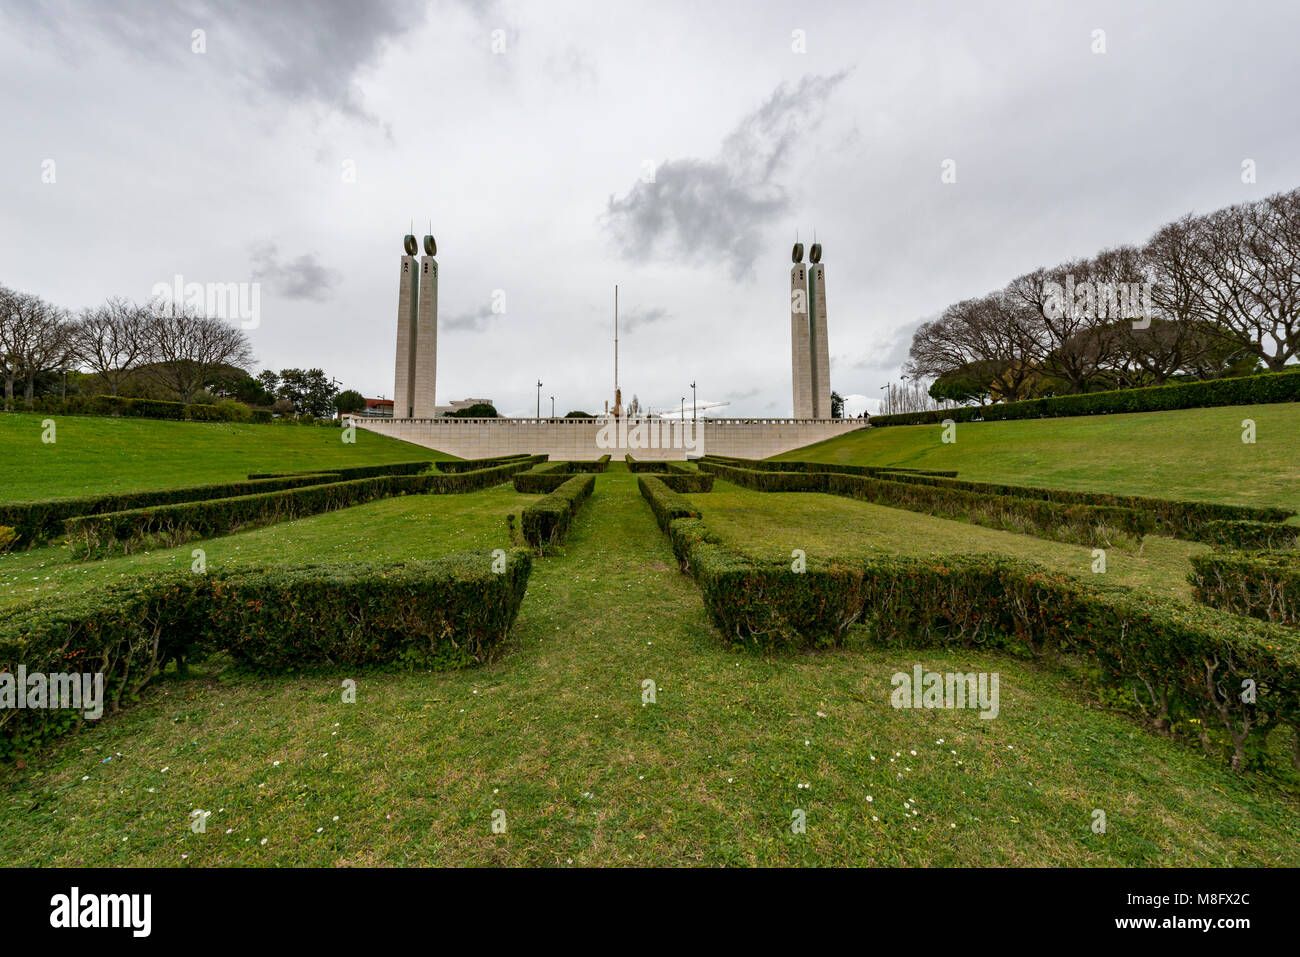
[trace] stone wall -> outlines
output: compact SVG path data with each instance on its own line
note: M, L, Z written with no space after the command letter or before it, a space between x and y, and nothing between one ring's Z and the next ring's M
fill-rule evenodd
M547 454L553 460L595 460L608 453L617 461L627 454L646 460L683 459L708 454L753 458L763 458L832 438L865 427L865 419L699 418L696 423L667 420L624 420L624 429L611 426L609 420L512 418L476 419L441 417L435 418L352 419L357 427L468 459L500 456L514 453Z

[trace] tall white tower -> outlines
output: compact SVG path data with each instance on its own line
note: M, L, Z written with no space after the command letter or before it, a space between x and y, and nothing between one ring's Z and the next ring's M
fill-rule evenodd
M802 243L796 243L792 252L792 267L790 275L790 295L793 413L793 418L811 418L813 414L813 396L811 380L811 349L809 329L809 292L806 267L803 262L804 248Z
M425 235L423 242L425 254L420 261L416 334L413 353L413 390L411 404L415 418L432 418L435 414L435 397L437 350L438 271L436 257L436 243L432 235Z
M415 375L414 352L416 344L417 310L419 295L419 275L416 257L418 246L414 236L409 234L404 239L405 254L401 259L396 345L394 400L393 417L404 418L413 416L413 403L415 392Z
M812 418L831 419L831 395L824 268L821 263L822 246L815 242L809 250L808 285L809 309L809 338L811 354L811 374Z

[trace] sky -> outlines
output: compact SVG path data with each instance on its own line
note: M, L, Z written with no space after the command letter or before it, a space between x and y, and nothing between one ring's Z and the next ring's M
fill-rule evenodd
M146 301L159 282L259 283L260 315L248 333L260 368L317 367L368 396L392 396L401 238L434 232L441 272L437 402L488 396L503 414L533 415L540 378L543 409L600 411L612 396L613 285L620 284L620 377L625 396L652 408L676 407L696 380L699 400L730 403L717 414L790 416L789 268L793 241L823 243L832 387L869 411L903 364L914 328L953 302L998 288L1021 273L1147 238L1167 220L1300 186L1300 4L1281 2L964 3L566 2L371 0L364 2L86 2L4 0L0 15L0 283L76 310L118 295Z

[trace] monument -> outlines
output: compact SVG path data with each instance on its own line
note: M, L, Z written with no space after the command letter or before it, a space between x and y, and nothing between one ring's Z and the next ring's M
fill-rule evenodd
M791 289L790 293L793 413L795 419L831 419L829 360L826 314L824 267L821 263L822 246L815 242L809 251L810 265L803 264L804 246L796 241L792 252Z
M437 305L438 265L436 259L436 244L432 234L424 237L425 255L417 261L418 245L413 234L404 237L404 254L401 258L395 368L394 417L432 417L435 413L435 392L437 345Z

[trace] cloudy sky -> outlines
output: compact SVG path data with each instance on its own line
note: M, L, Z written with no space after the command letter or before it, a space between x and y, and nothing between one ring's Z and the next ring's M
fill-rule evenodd
M833 388L874 398L903 361L913 328L951 302L995 288L1021 272L1145 237L1166 220L1300 185L1300 5L1288 2L1000 3L537 2L442 0L147 2L5 0L0 15L0 282L76 309L116 294L145 299L159 281L260 282L261 323L249 333L262 367L318 366L365 394L391 396L400 238L433 225L441 263L438 401L487 395L506 413L532 414L538 377L559 411L600 409L612 390L612 286L621 284L623 389L653 407L675 406L695 378L701 399L731 402L730 414L790 415L788 272L793 239L824 244ZM1254 160L1257 183L1242 183L1242 161ZM957 182L942 182L944 161L953 160Z

